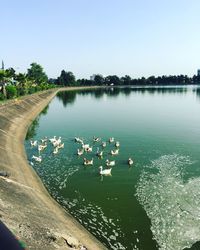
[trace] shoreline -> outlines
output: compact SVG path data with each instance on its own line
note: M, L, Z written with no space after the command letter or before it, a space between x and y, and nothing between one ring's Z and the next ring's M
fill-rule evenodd
M0 177L0 218L15 235L25 242L28 249L41 249L45 250L58 249L81 249L81 246L85 246L89 250L108 249L102 244L91 234L73 217L52 198L48 192L37 174L28 163L24 145L24 141L28 128L32 122L42 110L46 107L59 91L64 91L99 88L95 86L93 87L73 87L58 89L53 89L38 93L29 96L25 96L20 99L9 101L0 106L0 171L5 171L11 174L9 178Z

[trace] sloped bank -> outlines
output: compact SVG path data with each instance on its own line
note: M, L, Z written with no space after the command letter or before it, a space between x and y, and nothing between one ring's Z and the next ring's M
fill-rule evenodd
M0 177L0 219L22 240L26 243L28 249L40 249L44 250L59 249L92 249L90 250L106 249L103 245L84 228L66 211L55 201L50 196L35 172L28 164L24 147L24 139L29 126L35 118L54 97L58 90L51 90L24 97L24 99L12 101L0 106L0 171L5 171L10 174L9 178Z

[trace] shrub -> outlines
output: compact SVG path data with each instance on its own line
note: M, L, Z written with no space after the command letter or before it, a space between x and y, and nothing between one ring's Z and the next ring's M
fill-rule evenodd
M9 99L14 98L17 94L17 90L15 86L9 85L7 87L6 85L6 90L7 98Z
M27 93L27 89L24 87L17 87L17 95L20 96L28 94Z
M5 100L6 98L4 94L2 93L0 93L0 100Z

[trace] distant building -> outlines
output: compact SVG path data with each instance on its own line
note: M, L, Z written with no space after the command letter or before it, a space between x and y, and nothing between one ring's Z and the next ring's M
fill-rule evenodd
M197 76L200 76L200 69L198 69L197 72Z
M95 77L95 75L94 73L91 77L90 75L90 80L93 81L94 81Z

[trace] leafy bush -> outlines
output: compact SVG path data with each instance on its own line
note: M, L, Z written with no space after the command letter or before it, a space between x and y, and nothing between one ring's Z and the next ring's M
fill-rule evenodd
M0 100L5 100L6 98L4 94L2 93L0 93Z
M7 87L6 85L6 90L7 98L9 99L14 98L17 94L17 90L15 86L9 85Z
M17 87L17 95L20 96L28 94L27 93L27 89L24 87Z
M30 87L28 90L28 94L32 94L36 92L35 87Z

